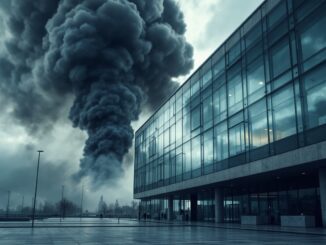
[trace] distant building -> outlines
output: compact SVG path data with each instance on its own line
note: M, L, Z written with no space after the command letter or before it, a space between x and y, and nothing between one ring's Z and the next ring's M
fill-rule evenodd
M280 0L267 0L261 5L147 121L135 134L135 159L134 198L141 199L140 210L141 217L161 219L197 220L206 221L286 225L309 225L326 226L326 29L326 1Z
M103 197L103 195L101 195L100 200L98 204L98 214L101 215L105 215L108 209L107 205L104 200Z

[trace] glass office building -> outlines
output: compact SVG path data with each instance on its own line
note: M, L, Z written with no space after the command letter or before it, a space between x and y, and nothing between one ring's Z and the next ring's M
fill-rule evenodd
M299 215L306 217L316 226L326 225L326 25L326 0L267 0L236 30L147 121L135 134L134 198L141 199L140 217L155 219L202 220L210 221L284 225L291 225Z

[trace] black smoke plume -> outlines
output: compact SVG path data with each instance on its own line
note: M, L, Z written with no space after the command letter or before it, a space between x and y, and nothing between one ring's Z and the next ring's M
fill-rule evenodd
M121 163L132 143L133 130L130 124L132 120L137 120L143 106L154 108L177 87L177 83L173 82L171 78L186 74L192 67L192 48L186 41L184 35L186 27L178 5L172 0L17 0L14 0L2 7L6 16L7 29L10 34L5 43L5 52L0 58L0 84L3 94L15 117L33 132L50 125L62 115L62 107L72 99L73 103L69 115L74 126L86 131L88 136L80 164L80 171L75 175L76 179L91 175L95 185L114 179L122 173Z

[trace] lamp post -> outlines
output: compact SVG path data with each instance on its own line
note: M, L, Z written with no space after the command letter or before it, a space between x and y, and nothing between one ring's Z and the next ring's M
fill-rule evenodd
M38 162L37 166L36 181L35 188L34 199L33 206L32 221L32 229L34 226L35 211L36 201L37 192L38 182L38 177L39 169L40 159L40 155L43 151L42 150L38 150Z
M80 220L81 220L83 213L83 201L84 189L84 185L82 185L81 201L80 208Z
M9 216L10 202L10 196L11 192L9 190L8 192L7 207L6 211L6 215L7 219Z
M65 207L64 194L64 185L62 185L61 200L61 205L60 205L62 209L62 216L60 216L60 223L63 218L64 220L64 213L65 209L64 211Z
M24 194L22 197L21 211L21 215L23 215L24 205Z

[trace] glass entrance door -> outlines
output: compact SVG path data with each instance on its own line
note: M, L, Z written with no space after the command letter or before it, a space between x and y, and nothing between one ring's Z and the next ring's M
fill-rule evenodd
M268 197L267 201L268 205L268 213L267 211L268 219L268 223L272 225L279 225L280 223L280 215L278 201L278 193L276 192L270 192L269 194L268 192Z

